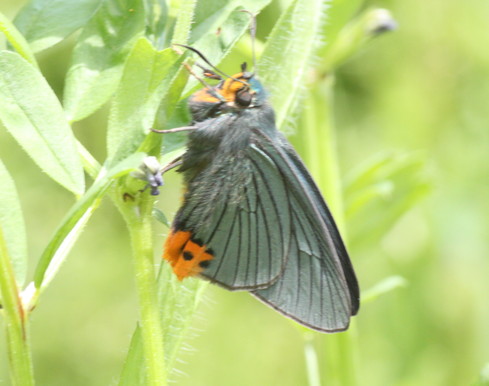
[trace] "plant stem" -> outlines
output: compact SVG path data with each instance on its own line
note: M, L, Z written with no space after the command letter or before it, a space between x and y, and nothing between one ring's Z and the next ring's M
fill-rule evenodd
M309 386L320 386L320 374L318 364L318 359L316 351L314 345L313 346L314 337L313 333L309 332L305 332L303 335L304 339L304 350Z
M146 385L163 386L167 384L167 372L164 353L164 340L160 312L158 307L156 279L153 257L152 228L152 219L151 214L154 198L147 194L141 194L138 206L123 203L119 205L129 228L133 251L136 284L140 307L140 323L146 374Z
M314 118L316 123L313 127L315 128L314 137L310 139L314 144L313 151L316 155L316 164L313 170L317 170L318 184L325 197L346 245L346 233L344 217L344 207L342 191L342 187L335 132L334 128L333 105L333 96L334 76L327 76L311 91L313 100L312 104L314 112Z
M0 291L2 304L4 311L5 324L11 376L12 384L16 386L27 386L34 385L32 362L28 337L28 333L25 313L19 295L19 293L10 259L8 253L2 230L0 228Z
M304 119L304 131L300 139L308 144L308 165L326 199L338 227L346 244L347 239L344 216L344 206L342 193L340 173L334 128L333 109L333 89L334 79L331 75L317 81L310 91L310 108ZM332 335L316 335L326 347L326 363L324 367L328 369L323 384L339 384L343 386L351 386L356 384L356 379L351 326L349 331Z
M90 177L91 177L95 180L100 172L101 166L98 162L84 146L81 142L77 141L77 148L83 164L84 169Z

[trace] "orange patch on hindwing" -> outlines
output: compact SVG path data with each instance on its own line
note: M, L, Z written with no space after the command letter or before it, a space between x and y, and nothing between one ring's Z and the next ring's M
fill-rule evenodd
M163 258L167 260L171 265L176 276L181 280L187 277L197 275L205 269L213 258L213 254L208 248L197 241L191 239L192 234L188 231L172 231L165 242Z
M173 267L177 262L185 244L188 242L191 236L191 232L185 231L173 231L167 238L164 245L164 249L163 258L168 261Z

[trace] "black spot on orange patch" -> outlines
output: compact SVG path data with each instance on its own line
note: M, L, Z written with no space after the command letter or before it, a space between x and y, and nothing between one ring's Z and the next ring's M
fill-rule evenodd
M197 275L209 266L210 262L214 257L212 251L205 246L201 241L192 239L192 233L189 231L175 231L174 229L165 242L163 257L170 263L179 280L181 280L187 277Z
M171 234L167 238L165 242L164 247L163 258L168 261L169 261L172 266L174 266L178 260L182 252L185 245L190 238L192 232L186 231L178 231L172 230Z
M200 262L199 265L200 267L204 268L208 268L210 265L211 261L209 260L204 260Z

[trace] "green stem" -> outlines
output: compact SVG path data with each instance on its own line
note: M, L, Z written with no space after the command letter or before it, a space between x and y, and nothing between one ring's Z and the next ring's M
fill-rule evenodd
M336 137L334 128L333 105L333 95L334 77L331 75L323 79L311 92L313 100L312 102L314 113L314 118L316 123L313 127L315 128L314 137L310 139L314 145L312 152L316 154L316 160L317 164L313 166L313 170L318 170L317 179L318 184L325 197L339 229L345 242L346 233L344 215L344 207L342 191L342 186L338 158Z
M0 228L0 291L2 304L4 312L8 351L12 384L16 386L25 386L34 385L32 362L29 346L26 315L24 312L10 259L8 253L2 230Z
M308 144L308 166L316 180L320 189L323 193L337 225L346 244L347 239L345 226L344 209L341 181L333 119L333 89L334 79L331 75L318 82L311 90L309 105L311 109L306 116L304 136L303 141ZM350 330L339 334L316 336L322 341L326 348L326 367L327 371L322 384L339 384L343 386L356 385L356 378L352 337L352 326Z
M96 179L100 171L101 167L99 163L83 145L81 142L77 141L76 143L79 155L80 155L84 169L91 178Z
M317 354L313 343L314 341L314 334L310 332L306 332L303 334L304 340L304 350L309 386L321 386Z
M147 194L141 194L138 206L122 203L118 204L129 228L133 251L136 284L140 307L140 323L146 374L146 385L163 386L167 384L167 375L164 352L164 340L160 312L158 307L156 277L154 267L152 233L152 219L151 215L153 204L153 197Z
M0 31L4 33L7 40L17 52L20 55L26 60L31 63L34 67L38 68L38 64L33 53L30 48L29 44L21 33L17 29L11 21L4 15L0 12Z

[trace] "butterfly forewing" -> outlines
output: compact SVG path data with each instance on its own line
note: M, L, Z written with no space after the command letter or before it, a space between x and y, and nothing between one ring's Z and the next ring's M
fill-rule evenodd
M245 184L232 186L242 191L229 193L230 197L221 197L217 200L202 201L201 195L190 190L187 194L187 198L178 215L180 228L192 230L194 239L205 245L213 256L208 266L202 271L201 275L229 289L256 289L268 286L280 276L284 269L290 240L290 211L283 211L282 204L287 200L285 184L276 165L265 156L258 162L253 159L242 159L242 167L249 171L249 178ZM213 190L227 192L229 181L225 182L214 180ZM209 218L204 221L201 217L205 215ZM225 186L219 186L220 182Z

